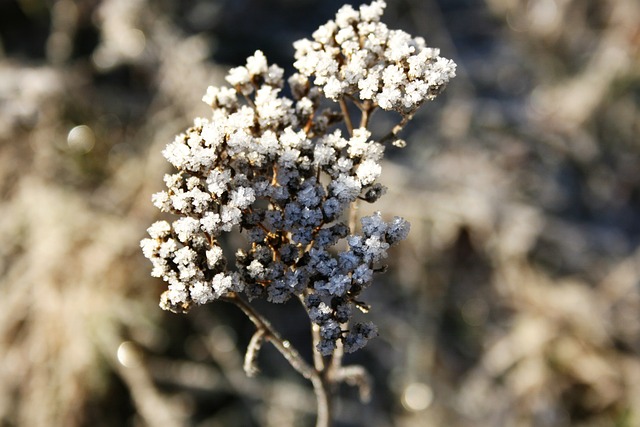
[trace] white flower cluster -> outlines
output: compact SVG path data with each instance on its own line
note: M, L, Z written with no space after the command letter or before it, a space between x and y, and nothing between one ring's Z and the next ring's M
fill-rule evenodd
M403 30L391 30L379 20L387 4L381 0L377 0L356 10L350 5L343 6L338 12L334 20L330 20L313 33L313 40L303 39L294 44L296 61L294 65L302 75L315 77L313 83L322 88L325 96L333 100L346 96L363 101L371 101L384 110L392 110L411 115L424 101L434 99L455 75L456 65L453 61L439 56L439 49L427 47L424 39L420 37L413 38Z
M164 176L167 189L152 196L153 203L161 210L179 216L174 222L158 221L148 229L149 237L141 241L142 252L153 264L152 275L168 282L168 290L162 294L160 307L176 312L186 312L194 305L201 305L222 297L242 293L250 299L263 298L273 303L282 303L293 297L304 301L312 321L319 325L321 338L317 349L324 355L331 354L340 339L346 351L356 351L378 333L371 323L357 323L347 328L354 307L364 308L359 295L372 281L390 246L405 238L409 230L409 223L398 217L386 223L379 212L361 219L361 233L350 230L344 219L351 205L359 199L373 203L386 191L378 181L384 149L381 143L374 141L366 128L350 129L349 137L331 126L344 121L343 115L332 110L319 111L322 92L302 74L295 74L288 80L293 99L282 96L283 69L268 63L263 53L258 50L243 66L232 69L227 77L230 87L209 87L202 100L212 107L212 118L196 119L193 126L166 146L163 155L178 171ZM379 33L385 28L378 21L384 2L376 1L357 12L347 7L340 10L335 22L324 26L313 36L326 42L313 52L322 57L337 39L344 50L352 38L352 54L334 67L316 65L311 72L327 94L327 84L338 78L348 91L357 86L357 81L372 76L369 65L374 64L379 70L382 84L370 98L382 102L391 71L384 63L407 64L403 73L411 71L416 77L412 81L433 77L437 62L432 50L424 49L423 42L409 39L396 32ZM220 243L222 234L238 230L246 239L246 245L236 251L233 262L229 263ZM412 99L405 88L410 82L404 77L392 81L404 85L398 98ZM298 68L310 67L310 49L299 57ZM422 80L432 95L445 82ZM319 42L299 42L297 46L316 46ZM346 243L343 250L334 249L339 241ZM354 62L357 55L364 55L361 63ZM420 103L410 101L411 109ZM424 58L420 66L416 58Z

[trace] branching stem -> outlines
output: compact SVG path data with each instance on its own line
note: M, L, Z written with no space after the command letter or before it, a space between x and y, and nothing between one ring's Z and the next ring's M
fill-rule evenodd
M377 106L369 101L365 101L360 107L361 111L362 111L360 127L365 128L367 128L370 119L372 114L376 110Z
M247 302L236 293L231 293L221 298L223 300L232 303L241 309L254 325L261 333L264 340L271 342L278 351L282 354L292 367L304 377L308 379L312 382L318 405L316 427L331 427L332 423L331 404L331 395L332 381L326 376L326 370L320 371L311 367L291 345L289 341L283 339L268 321Z

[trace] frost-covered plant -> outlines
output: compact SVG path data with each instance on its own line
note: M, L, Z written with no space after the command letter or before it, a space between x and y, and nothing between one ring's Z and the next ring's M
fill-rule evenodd
M378 181L385 143L403 144L396 136L423 103L436 97L455 74L455 62L439 56L438 49L427 47L425 41L398 30L390 30L380 20L386 2L380 0L356 9L344 5L334 18L313 33L313 39L294 43L297 73L288 79L292 99L283 95L283 68L269 64L260 50L247 59L246 65L231 69L227 77L230 87L209 87L202 100L212 107L212 118L196 118L194 125L168 145L162 154L178 171L165 176L166 190L153 195L153 202L160 210L179 216L174 222L158 221L148 229L149 236L140 243L145 256L153 263L152 275L169 283L161 298L161 308L184 313L194 306L221 299L239 305L258 328L247 353L246 371L253 374L256 353L264 339L272 342L300 373L312 380L320 403L318 425L329 425L329 398L333 385L349 376L364 379L363 370L341 367L341 354L362 348L378 331L372 322L351 324L354 307L366 311L361 292L370 286L391 246L406 238L410 224L398 216L386 222L380 213L361 218L359 231L356 227L355 206L360 200L373 203L386 191ZM310 317L315 345L314 366L310 366L249 303L259 297L278 305L292 298L300 300ZM372 113L377 109L397 111L403 119L386 135L376 140L367 128ZM221 235L237 230L246 238L246 246L237 249L231 261L221 246ZM348 104L353 104L360 110L360 126L354 127Z

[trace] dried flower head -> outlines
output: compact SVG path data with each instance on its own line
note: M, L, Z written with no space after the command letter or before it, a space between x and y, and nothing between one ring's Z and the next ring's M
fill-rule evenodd
M424 101L434 99L455 75L456 65L453 61L439 56L439 49L428 47L422 37L413 38L405 31L389 29L380 19L386 5L385 1L379 0L367 5L361 5L358 11L348 5L341 7L334 20L330 20L313 33L313 40L303 39L294 44L296 61L294 65L303 76L314 77L313 83L321 88L326 97L335 100L347 96L363 101L370 100L384 110L393 110L405 115L414 112Z
M432 99L455 73L455 63L439 57L437 49L427 48L423 40L392 29L379 22L385 3L378 0L356 11L348 5L339 10L335 20L320 27L310 40L296 42L296 66L300 72L288 80L294 100L283 96L283 69L269 63L260 50L247 59L246 65L231 69L227 77L230 87L209 87L202 100L213 108L211 119L196 118L194 125L167 146L162 154L178 171L165 176L166 190L153 195L153 203L162 211L178 215L174 222L158 221L148 229L149 237L140 242L144 254L153 264L152 274L169 283L161 299L161 307L179 313L228 295L244 293L248 299L263 298L273 303L282 303L293 297L305 302L311 321L319 325L320 338L316 349L323 355L331 354L340 340L347 352L362 348L378 331L369 323L346 326L351 319L353 306L364 307L359 296L371 283L390 247L408 235L409 223L398 216L387 223L379 212L361 219L361 232L351 229L344 218L351 205L359 199L373 203L386 191L378 181L384 149L365 127L350 129L349 136L331 126L347 119L336 111L319 111L321 94L332 100L345 96L374 102L371 108L393 109L407 115L428 99ZM239 231L247 240L230 261L220 245L221 234ZM334 248L340 240L346 243L340 251Z

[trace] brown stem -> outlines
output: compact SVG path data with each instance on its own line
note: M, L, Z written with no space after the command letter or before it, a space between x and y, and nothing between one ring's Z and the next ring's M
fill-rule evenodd
M317 347L321 340L320 331L320 326L312 322L312 330L313 356L315 369L319 372L323 372L325 369L325 362L323 357Z
M282 354L292 367L304 377L310 380L313 386L317 401L317 416L316 427L331 427L332 423L331 386L331 382L324 373L317 370L310 366L295 349L291 345L289 341L283 339L268 321L247 302L235 293L230 293L220 299L234 304L241 309L259 331L262 331L262 335L263 339L271 342L278 351Z
M257 357L261 347L264 337L265 331L262 329L257 329L250 341L249 346L248 344L243 367L245 372L248 377L252 377L256 375L259 371L257 364Z
M251 98L251 97L243 93L240 85L236 85L235 88L236 92L241 93L243 97L252 109L255 111L257 110L256 106L254 102Z
M276 348L299 373L308 379L318 375L315 371L300 355L291 345L288 341L283 339L279 334L263 316L259 313L249 304L237 294L231 293L221 299L234 304L240 308L256 327L264 332L264 339L272 343Z
M344 117L346 127L350 136L353 136L353 126L350 115L349 114L347 105L345 100L342 96L339 100L339 104L343 115Z
M349 231L351 234L355 233L355 229L357 224L357 219L358 201L356 200L350 204L348 220L348 223Z
M330 427L333 425L332 416L332 406L331 383L323 376L317 376L318 380L312 379L312 382L317 401L317 412L316 427Z
M380 139L378 142L383 143L397 139L397 135L404 127L413 117L415 112L407 114L403 116L402 120L387 134Z
M361 402L365 403L370 401L371 395L371 377L364 367L357 365L352 365L350 366L343 367L336 373L335 382L344 382L352 386L356 386L358 389Z
M344 348L343 344L341 340L336 340L336 347L331 357L331 361L328 367L326 375L335 383L340 382L340 378L338 373L342 370L342 361L344 354ZM341 325L343 330L348 329L348 324L346 323Z
M371 116L375 110L376 109L376 105L367 100L362 104L361 109L362 113L361 118L360 128L367 128Z

